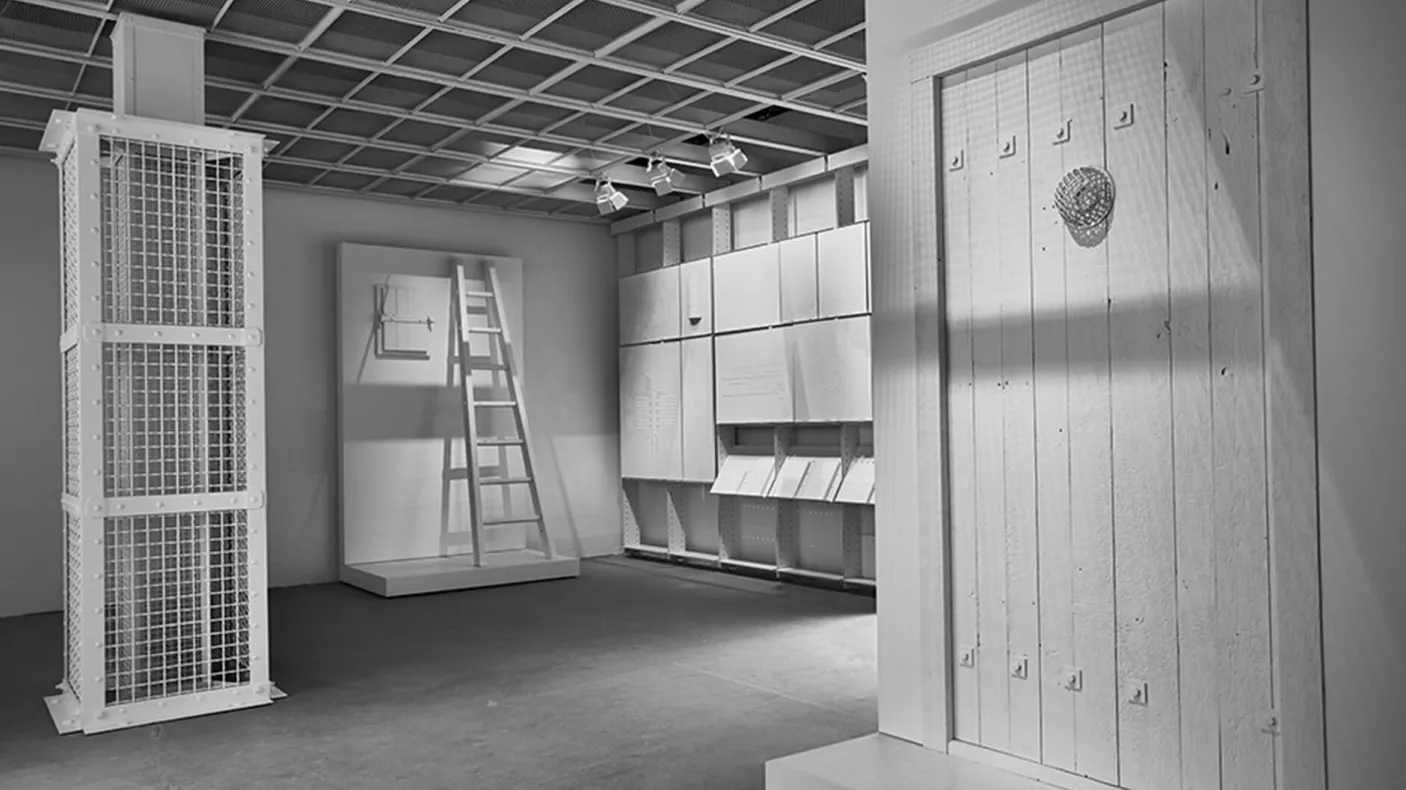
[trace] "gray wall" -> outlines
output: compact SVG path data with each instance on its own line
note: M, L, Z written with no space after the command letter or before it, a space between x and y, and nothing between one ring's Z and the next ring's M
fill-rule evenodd
M1406 96L1399 81L1401 35L1406 29L1406 4L1376 0L1309 0L1312 158L1324 625L1329 787L1333 790L1398 786L1406 768L1400 712L1406 709L1406 528L1406 509L1401 499L1406 482L1406 262ZM902 245L911 235L906 207L907 53L940 36L938 26L962 27L1026 3L1019 0L869 0L871 209L876 260L907 255ZM913 385L912 367L893 363L913 341L912 316L884 313L882 291L901 292L909 274L894 266L875 271L875 414ZM897 494L883 455L900 464L912 450L881 433L878 447L885 494L878 511L878 530L903 527L885 523L885 503ZM881 694L893 673L880 644ZM881 583L885 566L910 560L879 555ZM898 676L918 671L899 658Z
M616 552L621 540L618 489L618 403L615 247L605 227L269 189L265 201L270 582L277 586L329 581L336 577L337 455L335 409L335 245L342 241L466 251L524 259L525 387L538 444L552 449L538 461L559 466L564 485L543 495L566 498L577 540L561 540L560 549L590 555ZM57 609L61 604L61 549L58 505L61 481L57 181L53 166L44 161L0 156L0 387L0 616Z
M1400 719L1406 703L1406 523L1406 351L1406 122L1406 91L1401 84L1401 42L1406 30L1406 4L1381 0L1310 0L1311 114L1322 551L1328 766L1331 790L1400 786L1406 773L1406 727Z

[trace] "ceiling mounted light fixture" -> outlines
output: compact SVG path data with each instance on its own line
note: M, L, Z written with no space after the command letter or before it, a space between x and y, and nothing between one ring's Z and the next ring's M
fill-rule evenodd
M654 190L658 195L663 196L671 193L677 188L682 186L684 178L683 174L667 164L662 157L651 157L646 173Z
M597 181L595 189L596 204L601 215L606 215L625 207L629 201L628 197L613 186L608 179Z
M714 175L719 177L738 173L746 164L749 158L723 133L712 137L709 146L710 166Z

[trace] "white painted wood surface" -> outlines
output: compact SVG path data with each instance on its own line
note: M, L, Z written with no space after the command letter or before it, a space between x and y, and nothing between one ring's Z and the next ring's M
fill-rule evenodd
M621 278L619 283L620 343L627 345L679 338L681 332L680 309L680 270L677 266L657 269Z
M834 175L828 175L819 179L790 186L790 226L795 237L837 227L837 211Z
M1205 296L1208 292L1207 160L1204 43L1204 0L1172 0L1166 4L1165 30L1168 175L1168 236L1172 371L1173 437L1179 662L1181 782L1185 787L1219 787L1221 774L1218 712L1215 566L1214 473L1212 466L1212 380L1210 362L1210 306Z
M620 354L621 394L621 476L642 479L679 479L683 473L682 361L680 342L670 342L646 345L621 347Z
M779 327L769 329L715 336L716 418L718 424L766 424L789 423L795 418L786 328Z
M1251 2L1206 3L1206 81L1210 191L1208 199L1211 308L1213 520L1216 525L1216 619L1222 782L1225 787L1259 790L1274 786L1274 746L1263 719L1272 705L1270 649L1265 421L1261 260L1260 169L1258 97L1244 94L1244 78L1256 67L1254 42L1257 38L1256 4ZM1255 297L1239 303L1236 294L1251 294Z
M869 313L868 259L866 241L867 224L856 224L817 233L819 316L823 318Z
M713 290L711 261L706 259L684 263L677 267L679 282L679 312L681 333L683 337L694 337L711 335L713 331Z
M779 250L776 245L768 244L735 252L718 255L713 258L714 306L714 332L727 332L772 326L780 323L780 285Z
M763 193L758 197L738 201L730 205L731 214L732 250L741 250L768 244L773 241L771 212L769 194Z
M1118 180L1116 214L1108 234L1112 437L1117 657L1120 691L1118 714L1120 782L1129 787L1176 787L1181 781L1174 502L1167 197L1163 6L1157 5L1104 24L1107 164ZM1144 701L1133 698L1133 691L1145 684L1149 693ZM1123 118L1131 107L1131 124Z
M680 344L681 370L681 458L680 479L689 481L712 482L716 471L717 451L713 389L713 337L700 337L683 340Z
M793 401L792 422L857 423L872 421L870 346L870 320L868 315L830 321L800 323L785 328L790 364L791 390Z
M1075 694L1075 773L1113 784L1117 784L1117 682L1115 656L1110 433L1110 371L1107 315L1108 259L1106 246L1086 248L1071 239L1065 246L1069 364L1071 537L1073 552L1072 608L1075 664L1082 673L1082 690ZM1071 139L1064 151L1064 169L1087 165L1102 166L1105 161L1103 134L1104 113L1102 83L1103 64L1101 32L1096 28L1069 36L1063 41L1061 57L1061 103L1071 123Z
M1064 162L1069 130L1061 96L1061 43L1057 40L1033 49L1029 55L1031 207L1032 313L1036 328L1034 335L1035 442L1040 614L1041 763L1066 771L1074 770L1075 740L1075 691L1066 686L1066 674L1075 669L1071 594L1074 563L1070 533L1068 356L1064 249L1068 242L1064 225L1053 204L1055 190L1066 169Z
M973 391L974 487L976 508L979 643L976 657L982 706L980 743L1002 751L1010 747L1010 681L1008 673L1008 623L1006 611L1007 573L1004 459L1001 380L1000 203L998 169L997 69L994 63L970 71L967 111L970 150L971 308L975 385Z
M976 515L973 424L972 269L969 190L973 172L968 159L971 149L968 133L970 82L965 72L943 82L941 95L942 157L938 165L943 176L946 313L948 327L947 366L947 431L950 459L948 517L952 595L952 639L955 657L975 656L978 643L978 532ZM953 702L955 737L970 742L980 742L980 686L977 664L954 661Z
M338 335L341 377L338 412L341 462L341 552L344 565L439 556L445 550L444 537L467 527L467 494L462 485L449 486L447 495L442 481L447 443L455 465L464 462L463 428L457 379L448 373L452 350L450 280L453 258L458 254L470 260L481 257L472 254L346 244L339 246ZM378 358L374 352L375 286L389 282L411 289L413 307L435 322L427 360ZM514 259L493 258L500 271L507 323L514 336L522 337L522 264ZM525 492L497 491L484 496L489 515L529 512ZM525 547L525 529L518 524L484 531L490 551ZM502 386L490 371L475 375L476 392L490 396ZM486 432L496 437L511 434L511 418L484 420ZM497 453L486 449L480 457L491 464ZM529 351L518 345L518 365ZM465 552L469 546L455 546L450 551Z
M818 316L818 280L817 239L814 233L779 242L778 247L780 274L780 321L786 323L815 320Z
M1006 599L1010 735L1009 752L1024 759L1040 759L1040 691L1038 583L1038 550L1036 530L1036 489L1031 290L1029 131L1029 101L1026 53L1022 52L999 62L997 78L997 138L1000 147L997 162L999 245L999 302L1000 375L1004 477L1004 516L1007 564Z

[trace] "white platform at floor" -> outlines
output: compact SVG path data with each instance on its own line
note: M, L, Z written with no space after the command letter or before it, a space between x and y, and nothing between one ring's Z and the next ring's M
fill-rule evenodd
M388 597L577 577L579 573L579 560L573 557L556 557L549 559L539 552L530 550L485 552L482 566L474 567L472 555L463 555L377 562L342 566L341 581L380 595Z
M765 790L1051 790L1052 786L973 761L927 749L907 741L880 734L874 734L769 761L765 765Z

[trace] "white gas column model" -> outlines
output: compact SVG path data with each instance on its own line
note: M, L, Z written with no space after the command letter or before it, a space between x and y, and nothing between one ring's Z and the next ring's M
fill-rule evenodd
M261 136L166 121L84 111L54 113L41 147L54 154L61 178L64 427L65 671L59 695L46 699L58 731L91 733L264 704L279 694L268 678L263 352Z

